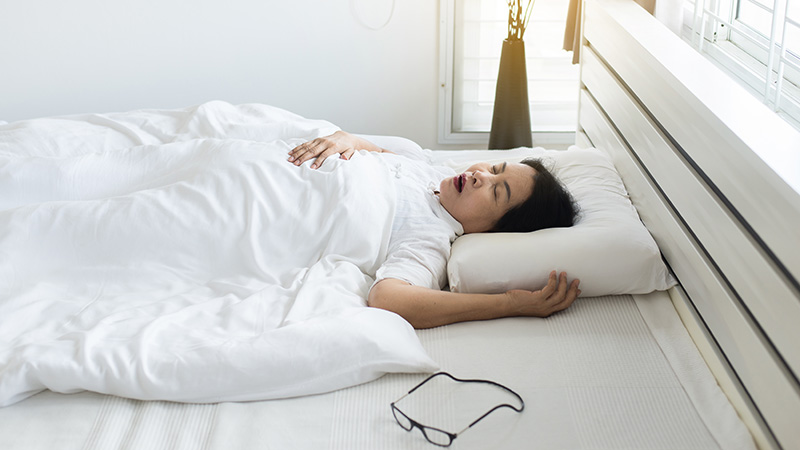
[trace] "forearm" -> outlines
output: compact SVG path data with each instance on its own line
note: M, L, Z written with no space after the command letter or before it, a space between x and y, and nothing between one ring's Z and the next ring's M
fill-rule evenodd
M342 131L337 131L334 135L340 134L341 136L349 142L351 147L358 150L365 150L373 152L386 153L393 153L393 152L378 146L365 138Z
M553 270L549 276L547 285L540 290L532 291L514 289L501 294L472 294L447 292L418 287L396 279L385 279L376 284L369 293L368 302L370 306L381 308L397 313L408 321L416 328L429 328L462 321L483 320L515 316L546 317L569 307L580 293L579 280L575 279L571 283L567 283L567 275L563 272L559 275Z
M457 293L435 290L414 286L399 280L391 279L386 279L375 285L369 295L369 305L395 312L404 318L415 328L429 328L457 322L492 319L517 315L513 309L508 298L505 294L473 294Z

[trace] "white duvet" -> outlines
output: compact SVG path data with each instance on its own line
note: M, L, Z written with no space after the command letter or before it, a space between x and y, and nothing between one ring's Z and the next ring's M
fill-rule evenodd
M287 152L300 142L334 132L335 126L262 105L232 105L216 101L186 110L138 112L32 120L0 126L0 405L8 405L45 389L66 393L87 390L134 398L198 402L257 400L320 393L369 381L387 372L434 370L435 366L422 349L412 328L397 315L365 306L365 298L387 250L396 194L380 155L361 152L348 161L330 158L317 171L287 163Z

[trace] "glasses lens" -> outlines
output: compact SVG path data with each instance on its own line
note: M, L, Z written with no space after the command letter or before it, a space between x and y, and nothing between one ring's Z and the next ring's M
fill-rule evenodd
M443 446L449 446L452 441L450 435L445 432L433 428L423 427L422 429L425 436L430 442L436 445Z
M412 424L408 417L405 416L396 406L392 405L392 411L395 418L398 424L405 430L410 431L412 427Z

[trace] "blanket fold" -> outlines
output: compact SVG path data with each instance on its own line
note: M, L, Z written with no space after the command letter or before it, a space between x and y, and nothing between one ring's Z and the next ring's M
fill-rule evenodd
M390 371L429 371L435 369L409 325L393 313L366 307L365 300L376 270L385 259L395 207L395 188L380 155L360 151L349 162L330 157L318 171L286 162L287 152L297 144L337 129L327 122L311 121L267 105L232 105L214 102L181 111L150 111L26 121L0 127L0 255L0 405L11 404L45 388L64 393L88 390L134 398L200 402L255 400L320 393L364 382Z

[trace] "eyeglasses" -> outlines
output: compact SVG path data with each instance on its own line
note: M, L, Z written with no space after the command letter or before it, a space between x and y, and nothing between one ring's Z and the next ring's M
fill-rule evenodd
M510 408L517 412L522 412L524 409L524 402L520 396L512 390L498 383L489 380L471 379L459 379L446 372L439 372L430 376L420 383L399 399L391 403L391 409L394 417L398 424L406 431L411 431L414 427L418 428L426 439L432 444L443 447L449 447L458 436L496 410L505 407ZM451 433L438 428L423 425L409 417L396 406L397 403L434 378L440 376L445 376L457 382L466 383L480 383L492 385L503 389L512 394L519 400L521 407L517 407L506 403L495 406L457 433Z

